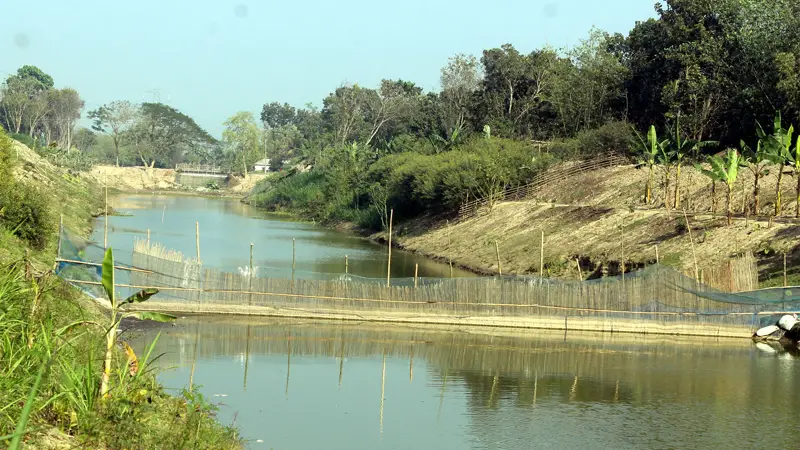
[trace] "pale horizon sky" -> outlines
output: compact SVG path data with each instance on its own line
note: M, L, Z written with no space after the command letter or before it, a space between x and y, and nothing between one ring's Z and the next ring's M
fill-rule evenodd
M438 90L440 70L456 52L480 56L482 50L510 43L523 53L548 44L557 48L574 45L587 36L592 26L606 31L627 34L637 21L654 17L654 0L562 0L497 0L493 2L409 0L400 4L362 0L277 2L258 0L141 0L134 2L7 0L0 8L5 18L0 37L0 79L26 64L35 65L53 76L57 87L74 87L86 102L84 113L112 100L160 101L179 109L219 139L225 119L238 111L251 111L258 116L264 103L275 101L300 107L310 102L321 108L322 99L345 81L375 88L382 78L410 80L428 91Z

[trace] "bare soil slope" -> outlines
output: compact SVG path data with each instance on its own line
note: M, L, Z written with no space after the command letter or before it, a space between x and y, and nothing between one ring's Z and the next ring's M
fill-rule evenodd
M584 278L593 271L595 276L618 271L622 260L628 270L655 262L657 245L661 262L688 271L693 270L695 260L683 212L664 209L665 187L657 175L653 206L645 205L643 199L647 170L627 166L599 170L552 183L539 191L535 200L499 203L479 216L454 224L430 221L399 225L396 240L399 245L413 251L444 259L452 258L456 264L482 272L498 272L497 251L503 273L539 273L541 252L541 232L545 235L544 253L545 275L576 278L578 273L576 260L580 260ZM760 212L765 216L746 219L741 213L744 199L752 200L752 176L748 170L737 184L732 203L739 216L729 228L724 217L726 186L717 185L717 216L710 214L713 205L709 180L693 168L684 168L681 175L681 206L686 209L691 225L697 263L700 269L718 266L737 254L752 250L757 255L762 280L782 272L783 252L787 252L790 267L800 256L800 222L794 221L794 178L784 176L783 193L787 214L771 223L767 216L774 206L776 177L774 173L762 182ZM670 191L670 204L674 202L674 176Z

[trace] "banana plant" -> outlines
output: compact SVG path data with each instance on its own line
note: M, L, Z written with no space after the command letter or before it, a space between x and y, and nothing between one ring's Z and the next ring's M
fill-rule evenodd
M652 203L652 194L655 168L659 154L659 149L662 145L658 140L655 126L651 125L648 131L646 139L634 128L635 135L638 139L637 144L640 164L648 166L648 176L645 193L645 200L648 205Z
M657 163L663 169L665 192L664 196L665 208L669 211L670 209L670 183L672 170L675 166L676 162L674 153L668 144L668 139L658 144L658 152L656 158Z
M121 308L126 305L146 301L158 293L158 289L150 288L142 290L121 301L115 296L114 258L112 248L107 248L102 265L102 278L101 283L111 305L111 313L109 321L105 328L106 334L106 352L100 390L100 396L107 399L108 395L113 352L116 342L118 325L124 318L136 318L142 320L151 320L159 322L171 322L177 318L172 315L154 312L124 312Z
M727 222L729 226L732 224L732 197L733 187L738 177L739 169L741 165L741 158L739 152L734 149L728 149L727 153L724 159L716 155L708 157L708 163L712 166L710 170L698 165L697 168L704 174L715 181L722 181L726 183L727 187Z
M753 197L753 215L758 216L760 209L760 183L761 179L769 175L770 172L768 167L771 163L765 152L762 140L759 140L755 151L742 140L740 144L742 152L742 166L747 168L754 174Z
M674 129L670 130L668 144L670 146L675 162L675 187L674 200L673 204L675 209L679 209L681 204L681 197L680 193L681 183L681 170L684 164L684 158L693 153L696 161L700 149L710 146L718 145L718 141L706 141L684 138L680 128L680 114L678 114L675 123Z
M796 181L796 216L794 217L800 218L800 134L793 149L794 150L787 153L787 162L793 167L793 171Z
M791 155L792 140L794 133L794 128L790 125L788 130L783 128L781 114L778 110L774 119L773 133L769 135L766 133L760 123L757 123L757 133L765 152L765 157L773 164L778 166L778 175L776 187L775 216L781 215L782 210L782 197L781 193L783 173L783 168L787 163Z

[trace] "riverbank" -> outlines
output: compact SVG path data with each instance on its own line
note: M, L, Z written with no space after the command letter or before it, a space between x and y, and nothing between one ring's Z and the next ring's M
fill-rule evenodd
M0 405L0 436L14 435L20 420L27 418L21 440L30 448L240 448L235 429L218 424L213 417L215 408L197 392L184 392L175 397L164 390L148 367L147 355L137 355L136 372L122 349L114 353L111 396L105 400L97 397L106 334L93 324L104 324L108 315L99 305L53 275L52 270L57 248L59 223L85 237L91 232L91 218L103 214L102 191L92 178L53 166L30 149L0 135L0 151L14 166L14 177L3 181L28 186L36 195L21 198L19 204L2 204L7 210L36 204L38 235L23 234L5 224L0 237L0 302L3 306L0 316ZM22 413L27 402L32 408L30 416Z
M573 279L617 274L624 265L626 272L655 263L657 250L660 263L687 272L715 269L725 264L733 257L752 251L756 258L761 287L783 285L783 255L786 254L788 282L800 282L800 249L794 239L800 234L800 223L788 217L770 223L768 217L750 218L739 217L728 227L723 216L704 213L669 212L665 209L635 207L638 193L645 184L647 172L629 165L599 170L552 182L528 201L502 202L474 217L459 221L454 217L423 217L394 225L393 245L441 261L453 260L453 264L480 274L537 274L544 268L543 276ZM685 203L697 212L711 210L712 200L706 180L692 168L684 168L682 189ZM370 239L385 242L386 232L365 233ZM747 193L737 192L732 199L734 204L741 205ZM762 194L766 210L772 199L768 194ZM785 183L785 197L791 195L791 183ZM687 217L691 226L691 236L686 225ZM542 256L542 234L544 232L544 255ZM663 193L656 190L656 197L663 197ZM763 180L767 187L772 179Z

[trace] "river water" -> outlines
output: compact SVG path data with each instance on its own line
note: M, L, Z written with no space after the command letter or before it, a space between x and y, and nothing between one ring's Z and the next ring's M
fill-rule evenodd
M159 378L169 389L187 387L194 361L194 381L212 402L220 404L219 420L239 426L249 448L282 449L647 449L722 449L797 448L800 377L800 360L786 352L764 352L747 340L647 338L624 335L563 334L539 331L465 330L453 331L433 328L293 320L187 317L161 331L156 353L165 353L159 363L165 370ZM138 352L159 330L148 330L133 342Z
M196 222L200 232L200 255L204 265L232 272L249 266L250 243L254 244L254 265L259 276L291 277L293 238L295 249L295 278L331 278L343 274L346 270L353 275L372 278L386 278L388 249L352 234L329 229L314 224L294 221L282 216L267 213L233 199L174 195L126 195L110 196L109 204L122 215L109 217L108 243L114 250L118 262L129 262L135 238L145 239L149 228L151 241L182 252L189 257L196 257ZM450 266L404 251L392 249L392 278L414 277L415 265L419 265L419 277L451 277ZM95 223L92 239L102 245L104 238L104 218L99 218ZM454 267L451 274L455 277L473 276L471 273Z
M197 388L220 407L219 420L238 425L250 448L279 449L565 449L664 449L797 448L800 380L800 359L781 349L756 346L746 340L685 339L477 329L450 330L431 327L293 320L189 317L167 327L126 333L138 353L161 332L155 354L163 353L159 378L169 388L178 390L188 386L193 366ZM345 255L349 255L349 272L376 279L386 275L386 248L348 234L265 214L233 200L174 196L128 195L111 198L115 208L129 215L110 218L109 241L120 261L130 256L133 240L151 230L151 240L195 256L195 221L200 223L201 256L205 264L233 271L248 263L250 242L254 243L259 275L290 276L293 237L296 243L297 278L343 273ZM393 251L392 277L411 277L416 263L422 276L449 277L450 267L405 252ZM93 238L103 243L103 219L98 220ZM456 269L453 276L470 276Z

